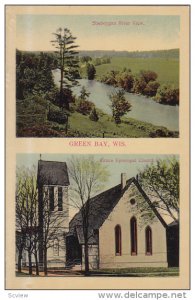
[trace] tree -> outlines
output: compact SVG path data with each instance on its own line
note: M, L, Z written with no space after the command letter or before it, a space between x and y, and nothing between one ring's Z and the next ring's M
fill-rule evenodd
M150 81L147 85L145 89L143 90L143 94L151 97L155 96L160 85L157 81Z
M101 82L105 82L103 83L110 85L117 86L118 83L117 78L118 74L119 76L119 71L113 70L111 70L111 71L101 77Z
M142 70L139 74L135 79L133 88L133 92L138 93L149 96L155 96L157 92L157 90L160 85L156 80L158 76L156 72L151 71Z
M99 117L95 107L94 107L91 112L89 117L90 119L91 120L97 122L99 119Z
M28 95L37 94L44 96L46 92L51 92L54 87L54 83L52 73L53 58L47 54L42 52L40 54L24 53L18 50L16 52L16 98L21 100L25 99Z
M97 57L94 62L95 66L101 65L102 63L101 58Z
M132 71L125 71L123 72L118 74L116 78L117 78L118 86L125 90L125 91L130 92L131 92L132 88L133 88L134 78L131 72Z
M175 157L171 157L168 159L160 159L156 161L157 162L147 166L143 171L139 173L138 180L143 189L150 198L154 207L163 215L167 216L173 220L173 221L178 222L179 220L179 160ZM145 206L143 201L140 208L145 218L152 218L151 209Z
M100 163L101 162L96 160L90 156L88 157L82 157L84 158L76 157L72 158L69 162L68 166L70 178L72 182L72 188L71 190L72 194L71 201L72 199L72 204L75 208L79 209L81 216L81 225L83 233L84 241L85 265L85 274L88 275L89 271L89 262L88 243L90 236L89 227L90 219L92 212L91 204L90 199L103 188L104 183L108 180L108 172L105 166Z
M74 50L74 49L78 47L78 46L74 44L76 37L74 37L71 33L69 29L65 28L64 29L60 28L54 33L55 39L56 40L51 41L57 50L58 64L57 68L60 70L60 104L61 106L65 106L66 109L69 109L69 104L67 100L63 95L63 90L64 88L68 89L78 84L78 81L76 80L79 76L78 71L79 66L78 63L78 57L75 56L79 53Z
M79 100L76 106L76 111L84 115L89 115L91 112L94 106L94 103L90 101L86 100Z
M81 89L79 98L82 100L85 100L89 97L90 93L86 90L85 86L82 86L82 89Z
M147 85L144 79L142 78L136 77L134 81L133 90L133 92L139 94L143 94L143 92L147 86Z
M87 100L90 94L83 85L82 88L80 92L80 95L77 102L76 107L76 111L77 111L82 114L85 115L89 115L92 110L92 109L94 106L93 102Z
M37 196L38 198L36 183L36 174L35 167L29 169L22 167L17 169L17 173L16 176L17 180L16 187L16 231L17 229L16 245L18 249L19 254L18 259L18 271L21 272L21 264L22 254L24 250L27 250L28 254L29 274L32 275L32 253L35 257L36 267L36 274L39 275L37 251L38 249L38 217Z
M157 73L153 72L155 71L146 70L148 71L144 70L141 70L140 73L140 78L143 78L146 83L149 83L150 81L154 81L156 80L158 76Z
M121 117L131 110L131 106L130 102L127 101L125 97L125 93L123 90L119 90L109 95L109 96L111 103L112 114L116 124L122 123L121 122Z
M38 184L39 206L39 259L40 263L43 263L44 270L44 274L47 275L48 271L47 260L48 249L54 246L54 242L56 239L63 244L64 242L64 227L63 225L64 221L68 216L68 210L64 207L63 211L59 210L58 201L54 201L57 199L57 190L55 195L53 187L49 186L47 180L42 175ZM60 242L58 246L60 247ZM64 202L63 205L64 206Z
M64 240L64 229L62 224L67 217L67 209L64 209L63 212L58 210L58 203L54 203L52 208L50 202L50 197L46 179L42 175L41 182L37 185L36 168L29 169L22 167L17 169L16 201L16 244L18 251L18 270L21 271L21 260L23 251L26 250L28 254L29 274L32 275L32 255L34 255L36 267L36 274L39 275L39 263L43 263L45 276L47 273L47 253L49 248L53 247L55 238ZM58 198L54 194L54 199Z
M80 59L81 62L84 63L89 63L87 62L92 61L92 58L90 56L82 56Z
M93 64L91 64L87 63L87 74L88 80L93 80L95 78L96 70Z

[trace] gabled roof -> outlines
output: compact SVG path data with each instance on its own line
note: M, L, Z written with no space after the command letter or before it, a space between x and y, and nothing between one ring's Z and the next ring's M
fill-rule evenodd
M37 184L40 185L56 185L65 186L69 185L69 179L68 175L67 166L65 162L48 161L40 160L38 161L38 165Z
M121 189L121 184L118 185L97 195L89 200L89 232L92 233L92 231L101 227L104 222L108 217L123 195L133 182L135 184L139 191L152 209L159 220L165 228L167 228L167 224L158 212L148 197L139 184L137 180L133 177L128 180L124 189ZM82 227L82 208L73 218L70 222L69 227L69 235L78 233L78 228ZM81 229L79 229L80 233Z
M104 222L108 217L110 213L114 208L127 188L127 187L132 181L132 179L129 179L126 186L122 191L121 188L121 184L118 185L97 195L89 200L89 228L98 229L99 229ZM81 209L73 218L70 222L70 232L74 233L75 228L82 225L82 207Z

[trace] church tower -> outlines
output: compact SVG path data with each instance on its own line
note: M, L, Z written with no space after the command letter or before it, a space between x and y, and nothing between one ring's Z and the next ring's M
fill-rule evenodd
M65 265L66 252L65 237L66 232L68 231L69 219L68 191L69 181L67 166L65 162L50 161L45 161L40 159L38 162L38 172L37 176L38 196L38 208L39 230L39 260L40 266L44 264L44 260L47 260L47 267L64 267Z

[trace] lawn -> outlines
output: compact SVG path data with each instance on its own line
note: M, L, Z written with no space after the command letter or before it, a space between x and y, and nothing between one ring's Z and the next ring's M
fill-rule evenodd
M133 138L144 137L151 137L152 134L161 129L167 135L169 131L164 127L152 125L152 124L140 121L130 118L122 117L122 123L117 125L113 121L111 116L103 113L101 114L98 122L91 121L88 116L85 116L76 112L69 117L70 123L70 129L75 132L79 131L83 136L90 137L103 137L103 132L105 137L113 137L117 138L122 137L120 138L129 137Z
M148 267L150 268L145 267L141 267L139 268L134 268L114 269L103 269L95 270L91 272L93 276L99 275L102 276L119 276L138 277L164 277L175 276L179 276L179 268L177 267L164 268L156 267Z
M89 276L98 277L174 277L179 276L179 268L175 267L169 268L151 267L149 268L145 267L141 267L139 268L133 268L111 269L102 269L94 270L90 271L90 272ZM53 270L48 269L48 276L56 277L63 276L67 277L72 276L84 276L84 271L73 271L69 270L69 271L63 269L59 270ZM36 276L34 272L33 275L29 275L27 269L21 273L16 272L16 276L19 277L27 277ZM39 276L45 276L43 272L40 272Z
M110 64L104 64L97 66L96 67L96 80L100 79L101 76L105 74L111 70L116 70L120 71L124 68L130 68L133 74L137 74L141 70L150 70L156 72L158 75L158 80L160 84L168 84L173 85L176 87L180 86L179 85L179 60L175 59L155 58L138 58L118 57L113 57ZM86 67L82 66L81 71L81 76L86 76L85 68Z

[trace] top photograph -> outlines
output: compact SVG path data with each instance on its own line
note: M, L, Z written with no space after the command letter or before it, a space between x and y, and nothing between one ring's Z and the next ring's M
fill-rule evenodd
M127 15L105 14L55 14L55 9L53 14L17 14L15 22L16 30L16 70L16 137L51 137L67 138L71 137L104 138L179 138L179 120L180 86L179 78L180 66L181 29L180 22L181 16L177 15L131 14Z

